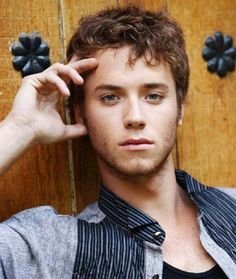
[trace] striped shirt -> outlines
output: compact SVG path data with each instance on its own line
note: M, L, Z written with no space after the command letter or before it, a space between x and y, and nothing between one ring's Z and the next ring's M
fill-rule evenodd
M24 211L14 216L0 225L0 278L22 279L27 278L43 278L104 279L121 279L162 278L163 266L163 258L161 247L165 239L165 233L158 222L143 212L131 206L102 185L99 201L86 208L77 218L69 216L58 215L51 207L41 207ZM203 246L209 254L217 263L229 279L236 279L236 201L232 195L236 196L236 190L219 189L205 186L194 179L184 171L176 170L177 183L188 193L198 209L198 220L200 228L200 238Z

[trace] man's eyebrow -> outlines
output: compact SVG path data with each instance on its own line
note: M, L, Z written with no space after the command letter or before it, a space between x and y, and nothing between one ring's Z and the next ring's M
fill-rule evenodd
M95 91L104 90L110 90L115 91L122 90L122 87L116 85L108 84L102 84L98 85L95 89Z
M159 88L163 90L168 90L169 88L167 84L163 83L145 83L141 85L142 88L147 89L159 89Z
M167 84L163 83L157 83L153 82L151 83L145 83L140 85L140 88L147 89L160 89L165 90L167 91L169 87L168 86ZM99 84L95 89L95 91L104 90L119 91L124 89L120 86L111 84Z

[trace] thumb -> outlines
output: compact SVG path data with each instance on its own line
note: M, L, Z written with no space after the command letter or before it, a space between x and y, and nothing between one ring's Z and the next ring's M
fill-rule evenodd
M65 139L71 139L83 136L88 134L87 128L84 124L76 123L78 124L71 125L67 125L66 128Z

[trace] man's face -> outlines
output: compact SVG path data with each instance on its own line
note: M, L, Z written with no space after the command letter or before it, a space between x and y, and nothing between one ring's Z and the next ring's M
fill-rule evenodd
M135 176L152 175L157 172L169 156L175 142L176 136L176 129L178 122L178 111L176 97L175 83L168 65L161 63L157 66L153 67L147 66L144 60L139 58L133 66L127 64L129 48L125 47L118 50L114 50L110 49L103 52L97 52L95 57L98 61L98 66L95 71L88 75L84 87L85 95L84 108L86 123L91 142L97 155L100 168L109 170L123 176Z

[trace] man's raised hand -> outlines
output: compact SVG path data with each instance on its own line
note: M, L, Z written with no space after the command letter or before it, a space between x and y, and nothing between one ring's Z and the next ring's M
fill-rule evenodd
M61 97L68 97L70 94L67 84L70 80L77 85L83 85L83 79L80 74L94 69L97 65L97 61L93 58L90 58L77 61L74 58L69 64L65 65L58 63L54 64L50 67L41 73L28 76L23 79L21 86L14 100L12 109L7 117L6 121L9 121L15 125L21 130L32 136L32 143L52 143L67 139L81 136L87 133L86 127L82 124L65 125L61 118L61 117L56 108L58 102Z
M17 159L29 148L36 143L52 143L85 135L87 132L86 126L78 123L74 125L67 125L63 122L61 117L57 110L57 104L61 97L66 97L70 95L67 84L70 80L78 85L82 85L84 81L79 74L85 72L95 69L97 65L97 61L93 58L86 59L78 61L75 57L66 65L56 63L41 73L32 75L24 78L20 88L14 100L12 108L8 115L0 124L0 175L4 174Z

